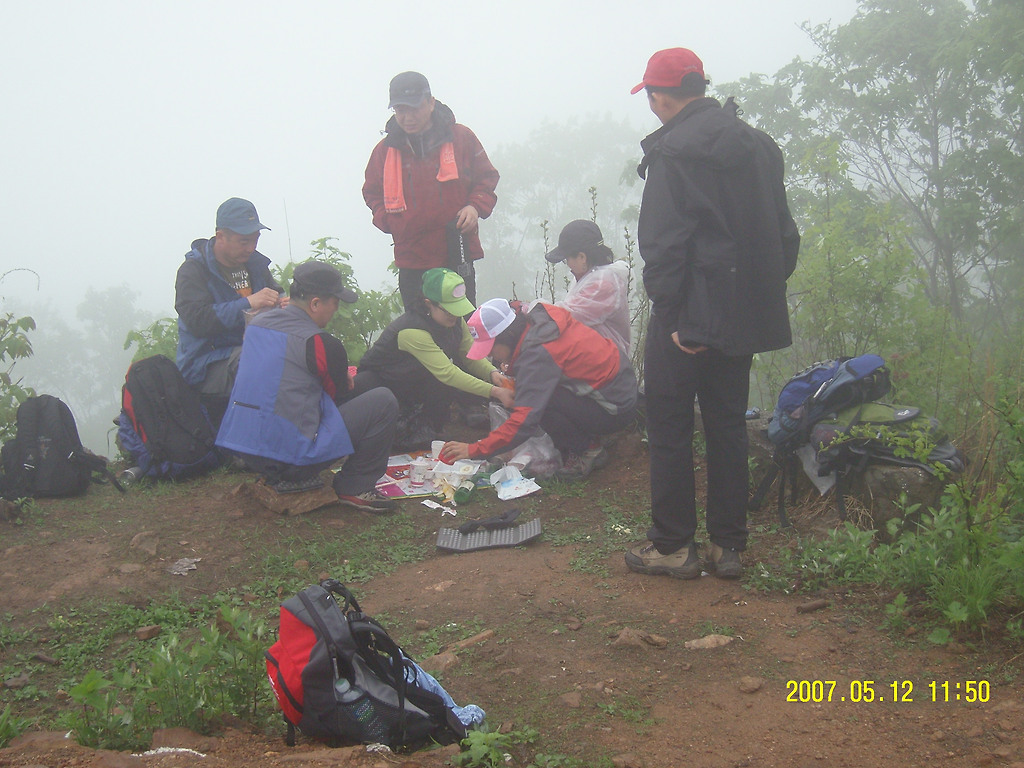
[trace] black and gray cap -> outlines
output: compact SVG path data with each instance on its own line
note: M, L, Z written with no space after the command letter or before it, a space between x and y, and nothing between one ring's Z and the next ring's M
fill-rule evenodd
M564 226L559 235L557 246L546 254L545 258L551 263L557 263L563 261L567 258L581 252L588 253L596 246L603 246L603 235L597 224L589 220L575 220Z
M403 105L413 107L419 107L425 99L431 95L430 87L426 77L418 72L409 71L398 74L391 80L389 92L389 108L393 108L397 105Z
M358 299L357 294L345 285L341 273L334 267L328 263L312 260L296 266L293 273L290 291L294 296L295 292L305 296L334 296L347 303L355 303Z

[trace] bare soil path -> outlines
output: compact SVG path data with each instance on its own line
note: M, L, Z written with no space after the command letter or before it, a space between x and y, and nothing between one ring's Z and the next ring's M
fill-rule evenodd
M1024 683L1020 650L967 643L937 649L917 635L894 637L882 627L882 607L892 596L844 590L815 594L765 594L708 576L689 582L633 574L625 568L621 546L607 547L609 516L646 510L646 452L635 437L623 437L611 448L614 462L585 485L553 486L520 502L525 519L539 515L546 534L530 546L453 555L432 551L440 517L407 500L417 539L429 556L354 587L365 611L386 617L399 643L415 649L418 635L442 627L463 627L465 637L490 629L494 635L457 653L458 662L439 676L458 703L482 705L494 726L538 729L538 743L520 748L511 765L527 765L539 753L576 759L576 765L734 768L738 766L1024 766ZM356 534L381 521L334 505L297 518L282 518L260 508L246 491L251 475L220 474L190 483L147 489L136 486L123 498L108 488L94 489L84 501L39 501L37 515L20 526L0 520L0 618L11 628L32 628L45 654L45 619L83 600L144 604L153 597L203 595L251 582L264 552L292 536L318 537L325 543L326 561L294 563L309 583L341 566ZM287 749L277 733L255 733L240 723L195 745L205 758L185 752L144 757L83 749L51 734L28 734L0 752L0 766L216 766L391 765L434 767L448 764L452 749L393 755L368 754L361 748L332 750L306 741ZM792 534L776 532L766 511L751 518L756 532L744 559L749 571L791 541ZM13 676L28 656L24 644L5 649L0 642L0 670ZM986 703L964 701L967 680L988 680L991 695ZM726 646L690 649L685 643L714 633L732 638ZM800 701L820 692L812 681L835 681L831 702ZM171 575L167 568L181 557L200 558L187 576ZM467 515L493 514L502 507L493 498L465 508ZM798 531L828 523L795 513ZM797 610L816 597L828 603L818 611ZM276 624L276 605L253 603ZM623 541L643 539L643 530L620 533ZM864 701L867 682L873 681L874 701ZM0 690L0 709L12 698L10 690Z

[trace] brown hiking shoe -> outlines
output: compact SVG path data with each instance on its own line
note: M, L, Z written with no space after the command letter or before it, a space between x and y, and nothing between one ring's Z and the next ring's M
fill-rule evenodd
M693 542L670 554L661 554L650 541L633 546L625 555L625 562L630 570L639 573L653 575L667 575L675 578L688 580L701 576L702 564L698 556L696 546Z
M558 478L564 480L575 480L585 478L594 470L607 466L610 461L610 456L603 447L598 446L594 448L590 448L581 454L570 453L562 466L554 475Z
M722 579L737 579L741 577L743 570L738 550L727 548L711 543L707 565L708 572Z

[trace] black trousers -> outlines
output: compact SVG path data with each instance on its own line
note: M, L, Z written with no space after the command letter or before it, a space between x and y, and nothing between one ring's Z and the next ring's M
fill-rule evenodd
M382 376L378 371L360 371L356 376L351 396L356 396L377 387L387 387L395 395L402 413L408 415L416 406L420 406L422 415L435 430L440 430L449 420L452 402L461 392L439 381L424 368L417 365L418 373L404 378Z
M600 435L613 433L628 426L635 417L635 408L615 415L608 413L592 398L576 395L561 387L557 387L551 397L541 419L541 426L565 458L570 454L581 454L589 448L596 437Z
M694 399L699 403L706 445L707 480L706 528L712 542L726 548L745 549L747 538L746 514L748 497L748 437L745 415L749 394L749 378L752 356L726 356L712 349L691 356L675 346L665 325L652 316L645 351L645 372L650 468L652 524L647 537L663 555L673 552L692 541L698 526L692 442L695 421Z

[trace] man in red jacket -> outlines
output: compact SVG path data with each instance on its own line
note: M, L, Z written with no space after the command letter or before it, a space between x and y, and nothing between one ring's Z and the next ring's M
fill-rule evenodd
M403 72L391 80L389 107L395 112L385 126L386 135L374 149L367 165L362 193L377 228L393 236L395 262L399 270L399 288L406 311L420 302L422 273L431 268L446 267L458 272L465 280L469 300L475 304L475 270L472 262L483 257L477 221L490 215L496 202L495 188L500 178L475 134L467 127L457 123L451 109L432 97L427 79L418 72Z

